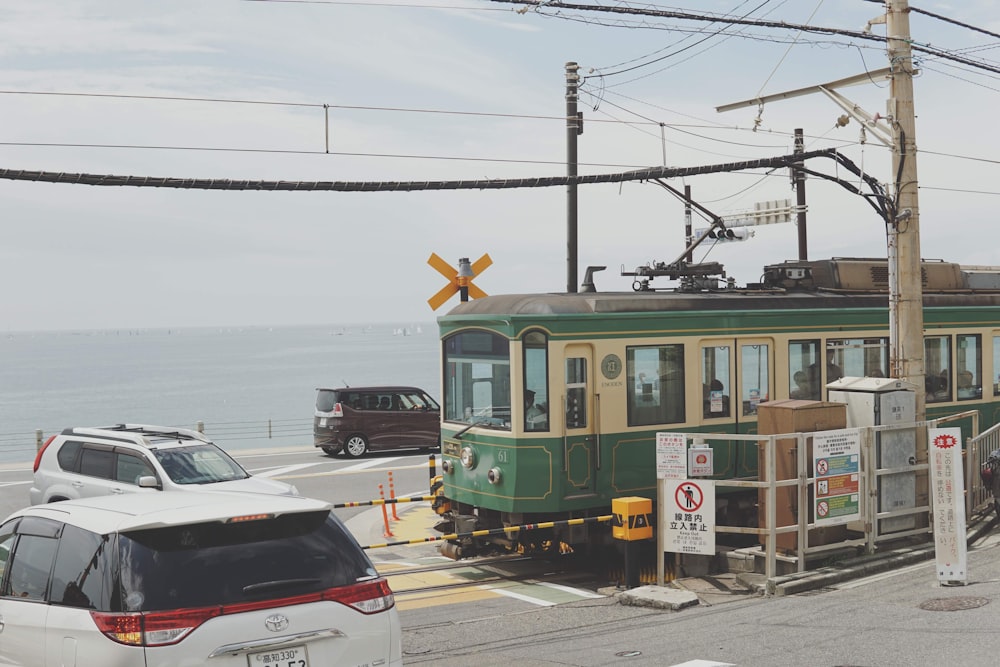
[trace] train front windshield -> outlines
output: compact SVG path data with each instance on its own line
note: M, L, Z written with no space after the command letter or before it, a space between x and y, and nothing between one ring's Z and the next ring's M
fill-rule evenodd
M444 421L481 425L510 430L511 424L510 342L500 335L483 331L471 331L454 334L444 340L444 362L445 374L443 387Z

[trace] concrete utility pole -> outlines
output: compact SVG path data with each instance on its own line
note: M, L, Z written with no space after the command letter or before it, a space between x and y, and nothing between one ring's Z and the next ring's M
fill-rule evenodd
M579 77L578 73L578 63L568 61L565 66L566 74L567 170L567 176L572 179L578 175L577 136L582 133L582 119L577 109ZM571 181L567 186L567 293L576 293L578 276L578 211L577 184Z
M916 150L915 115L913 96L913 63L910 41L909 9L907 0L886 0L886 24L887 50L891 72L890 97L886 106L893 137L892 174L896 205L893 220L889 220L890 314L890 330L895 329L898 335L891 341L890 364L894 376L916 385L916 421L925 420L926 410L924 389L925 383L923 306Z
M796 192L798 244L798 259L804 261L808 260L807 223L806 212L806 193L805 186L806 174L802 171L803 163L798 161L792 171L794 184ZM794 130L794 154L800 154L804 152L804 135L802 127Z

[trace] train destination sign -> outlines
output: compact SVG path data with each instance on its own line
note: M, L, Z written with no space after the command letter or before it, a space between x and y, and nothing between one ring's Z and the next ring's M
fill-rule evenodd
M814 508L814 517L816 526L839 524L860 519L860 477L859 473L860 451L860 433L857 429L817 432L813 437L813 475L815 479Z
M664 551L673 553L715 555L715 493L713 480L666 480L660 484L666 508L665 516L660 527L664 532Z

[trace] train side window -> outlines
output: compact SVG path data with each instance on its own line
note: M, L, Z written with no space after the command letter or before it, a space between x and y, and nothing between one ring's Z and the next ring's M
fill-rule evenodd
M828 358L832 356L832 363L836 368L827 367L827 383L837 380L838 371L842 376L857 377L870 377L883 378L887 376L888 368L888 338L873 338L871 339L832 339L827 341Z
M982 354L981 335L956 335L956 400L972 400L982 398Z
M924 336L925 358L925 399L927 403L952 401L952 382L951 371L953 367L951 357L950 336L944 335L940 336Z
M794 399L811 400L819 400L821 395L820 384L818 375L819 345L819 340L794 340L789 342L788 349L789 389L789 397Z
M730 416L730 404L729 389L731 385L730 376L730 346L719 346L717 347L705 347L702 351L703 417L708 418L722 418Z
M626 347L626 362L628 393L628 422L630 426L676 423L682 423L685 417L684 345L663 345L665 346Z
M741 394L742 412L744 416L756 415L758 403L769 400L769 346L764 344L749 344L741 346L740 359Z
M549 431L548 415L549 409L548 389L547 346L547 338L545 334L536 330L525 335L524 340L524 430L529 431Z

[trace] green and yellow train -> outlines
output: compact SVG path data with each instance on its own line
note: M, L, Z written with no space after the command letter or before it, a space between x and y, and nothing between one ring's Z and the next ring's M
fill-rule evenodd
M888 274L885 260L833 259L780 263L765 268L762 282L752 286L621 293L583 292L491 296L463 303L439 319L442 348L442 424L443 488L437 505L447 531L463 532L609 514L613 497L655 495L655 435L658 431L756 433L758 404L771 400L791 398L826 400L826 385L842 376L885 377L889 373ZM978 409L983 428L1000 420L1000 327L1000 270L964 268L954 263L923 262L927 418ZM611 536L607 524L586 523L544 533L500 531L492 541L507 548L593 545ZM713 442L715 479L757 478L758 454L754 442ZM733 494L719 504L738 522L756 526L755 495ZM485 544L466 539L448 547L455 558L477 551Z

